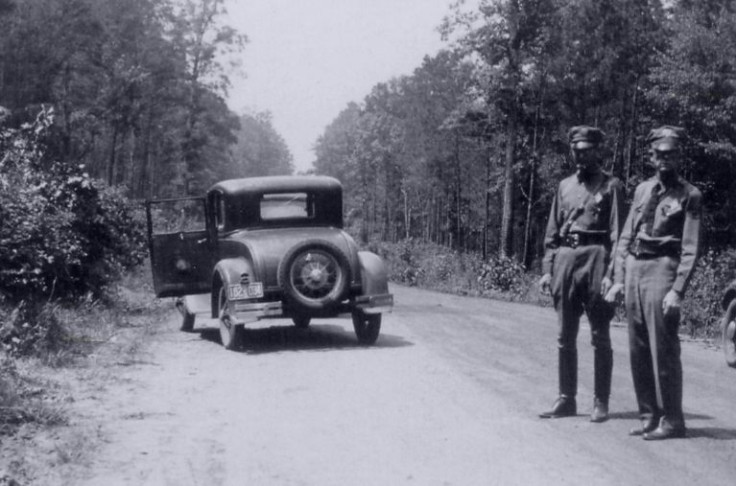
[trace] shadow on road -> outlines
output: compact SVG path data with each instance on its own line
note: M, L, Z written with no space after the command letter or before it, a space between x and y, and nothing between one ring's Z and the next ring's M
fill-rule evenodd
M717 440L736 440L736 429L732 429L711 427L704 427L700 428L688 428L687 435L690 438L707 438Z
M410 346L414 345L400 336L381 333L376 343L372 346L363 346L358 343L354 333L339 325L319 324L313 324L307 329L299 329L292 325L276 326L271 326L267 328L246 329L244 333L243 345L239 351L251 354L269 353L282 351L329 350L352 349L374 349ZM198 331L203 339L220 345L220 338L218 329L207 328Z
M692 438L707 438L717 440L736 440L736 429L712 427L698 427L696 428L688 427L687 433L687 437ZM628 411L624 412L614 412L609 415L612 420L635 420L639 418L638 412L634 411ZM714 418L708 415L690 413L685 413L686 422L692 420L711 420Z

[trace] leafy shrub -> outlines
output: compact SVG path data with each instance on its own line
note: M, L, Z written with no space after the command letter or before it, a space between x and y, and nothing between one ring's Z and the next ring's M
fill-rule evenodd
M510 293L514 295L521 295L525 289L525 269L523 265L515 259L501 255L493 255L482 266L478 280L483 290L491 290Z
M721 302L724 290L736 274L736 250L729 250L720 252L710 251L701 257L694 272L682 305L682 326L691 336L706 337L712 337L720 333L719 322L722 313Z
M14 301L59 298L63 299L78 298L90 292L94 295L102 295L106 285L120 275L121 271L141 263L145 254L143 213L126 199L119 189L110 188L90 178L82 166L45 159L44 141L53 122L53 111L44 109L33 124L27 124L17 130L0 130L0 246L0 290Z
M468 252L461 253L440 245L419 242L413 239L407 239L396 243L372 242L368 249L380 255L389 266L389 277L392 281L407 285L467 295L485 295L507 300L525 300L532 285L533 277L526 274L522 265L511 258L495 256L484 262L478 254Z
M49 304L29 304L23 300L17 307L8 314L6 318L0 321L0 349L10 356L49 356L64 349L69 339L68 334L58 317L58 306Z

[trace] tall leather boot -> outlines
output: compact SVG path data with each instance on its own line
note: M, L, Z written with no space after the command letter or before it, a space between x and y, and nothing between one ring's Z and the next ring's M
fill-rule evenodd
M594 390L595 396L593 410L590 417L591 422L599 423L608 420L608 404L611 386L613 359L613 354L611 349L595 349L594 354Z
M549 411L541 413L540 418L557 418L574 416L577 414L576 399L575 399L577 388L577 374L578 362L576 349L560 349L558 353L559 396Z

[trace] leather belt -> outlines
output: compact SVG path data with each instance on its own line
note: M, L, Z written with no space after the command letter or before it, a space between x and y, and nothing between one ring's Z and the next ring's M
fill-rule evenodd
M664 256L679 258L679 244L674 244L670 243L666 244L662 244L636 238L629 249L629 253L637 259L652 259Z
M561 238L560 245L572 248L577 248L578 246L599 245L607 245L610 241L609 236L605 234L587 233L569 233L569 234Z

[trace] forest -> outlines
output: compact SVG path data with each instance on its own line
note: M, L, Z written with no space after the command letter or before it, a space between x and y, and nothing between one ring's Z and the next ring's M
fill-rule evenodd
M89 176L110 186L122 186L130 199L198 194L217 179L246 175L288 174L293 170L291 156L285 142L273 128L269 113L233 113L225 104L232 77L242 71L237 58L247 44L247 37L226 23L225 0L0 0L0 105L9 112L4 127L18 127L33 121L42 108L54 110L54 120L45 157L71 165L84 165Z
M363 99L348 103L314 143L313 173L336 176L344 184L346 225L364 245L394 245L382 255L395 257L397 280L414 284L423 277L446 282L453 273L449 260L470 271L465 281L521 293L538 270L550 201L560 179L572 172L566 133L572 125L598 125L606 134L606 170L621 178L630 197L636 184L650 175L645 135L661 124L680 125L688 134L684 176L704 192L706 254L695 281L691 307L712 321L717 313L717 294L733 275L736 200L733 196L736 123L736 4L729 0L455 0L437 31L448 47L426 57L411 74L379 82ZM0 269L0 297L14 305L31 294L45 299L97 295L116 275L143 262L146 255L140 200L201 194L215 180L234 177L293 173L292 155L267 113L233 113L226 102L232 80L250 69L240 61L249 41L246 35L227 23L226 0L0 0ZM417 260L417 244L445 250L425 262Z
M484 260L497 253L513 258L529 269L537 269L551 200L558 182L572 171L566 134L570 127L583 124L598 126L606 133L606 169L624 181L629 199L636 184L651 175L645 138L650 129L666 124L684 127L688 135L684 176L703 191L706 208L706 243L709 250L721 252L734 244L736 200L733 196L736 138L736 4L729 0L484 0L469 3L461 0L452 5L440 29L450 47L426 59L412 74L377 84L363 101L349 104L331 123L316 143L315 172L335 175L345 182L352 222L364 240L400 241L407 238L481 254Z

